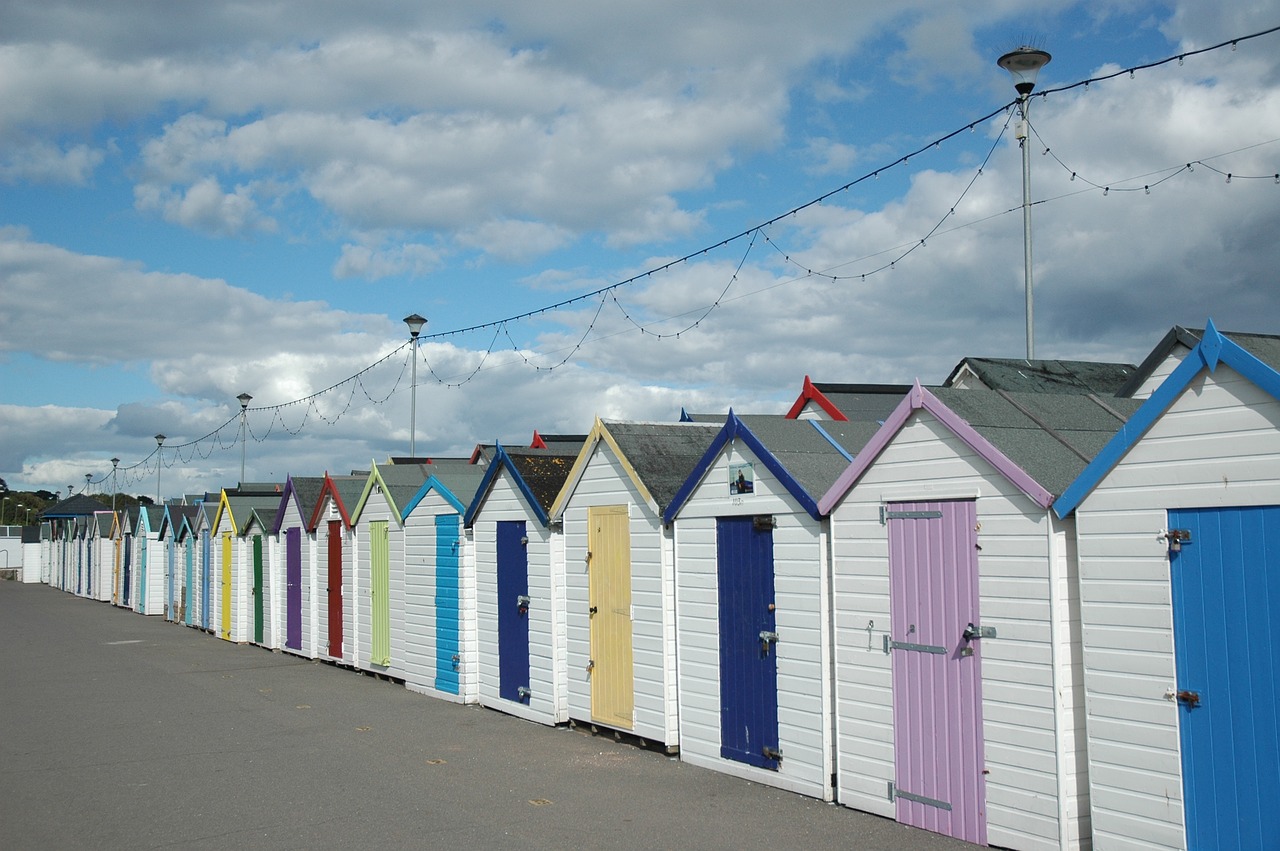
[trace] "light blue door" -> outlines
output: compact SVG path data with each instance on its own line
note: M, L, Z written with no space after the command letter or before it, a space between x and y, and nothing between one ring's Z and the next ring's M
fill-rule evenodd
M1184 530L1191 537L1170 555L1183 788L1188 848L1243 849L1280 848L1280 647L1280 506L1169 511L1170 530Z
M436 548L436 669L435 686L438 690L452 694L459 694L460 645L459 640L459 517L455 513L435 517Z

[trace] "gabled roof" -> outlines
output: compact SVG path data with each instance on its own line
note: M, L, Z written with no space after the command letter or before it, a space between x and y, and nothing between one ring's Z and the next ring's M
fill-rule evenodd
M278 534L287 512L287 506L292 501L305 528L310 532L314 527L312 520L325 480L321 477L288 476L279 503L274 525L271 529L273 534Z
M99 537L110 537L112 533L116 520L114 511L107 510L95 512L94 517L97 528L96 530Z
M351 515L353 524L358 521L370 496L375 489L379 489L395 517L402 523L404 515L402 506L407 505L430 476L430 464L416 463L373 465L355 508Z
M602 442L609 446L642 498L656 514L661 515L717 433L717 427L705 424L608 421L597 418L549 514L552 520L558 519L597 446Z
M1129 381L1116 394L1130 398L1178 346L1190 351L1198 345L1205 334L1207 329L1191 329L1175 325L1164 336L1137 368ZM1216 332L1231 340L1262 362L1276 369L1280 369L1280 336L1233 332Z
M1203 371L1214 373L1220 363L1226 364L1275 398L1280 400L1280 371L1275 363L1269 363L1231 337L1219 332L1210 319L1199 340L1188 355L1101 450L1065 491L1053 508L1059 517L1065 517L1072 512ZM1265 353L1280 353L1280 348L1272 349L1269 343L1254 347Z
M326 495L332 499L345 526L349 528L353 522L348 506L354 507L358 502L369 477L368 473L345 476L333 476L326 473L319 493L316 498L308 525L308 529L315 530L320 520L320 511Z
M178 542L183 542L188 538L197 535L200 514L198 506L191 506L192 512L189 516L185 515L181 518L177 538Z
M165 506L145 505L139 507L139 522L135 528L135 535L139 526L148 533L158 534L163 523L166 510Z
M404 505L401 519L406 519L429 493L436 492L460 513L464 512L467 506L472 500L485 474L486 466L472 464L469 459L435 459L427 468L430 476Z
M1041 507L1047 509L1138 407L1132 400L1086 394L1053 394L943 388L928 389L918 383L819 502L820 512L828 514L918 411L927 412Z
M549 524L549 511L565 482L585 440L584 435L582 442L577 445L562 441L553 442L549 448L530 448L508 449L498 444L495 456L485 473L465 516L464 525L471 526L503 469L508 471L517 489L543 525Z
M276 520L279 510L277 501L276 505L270 506L255 506L250 509L248 516L243 522L237 534L241 536L247 535L255 526L266 532L271 532L276 526Z
M1107 396L1117 395L1139 368L1131 364L1082 361L1037 359L1033 360L966 357L954 368L944 383L948 388L1004 390L1014 392L1066 393L1074 394L1091 393Z
M904 395L911 389L910 385L815 383L806 375L799 396L786 414L786 418L797 419L809 403L815 404L836 421L881 421L891 413Z
M813 518L820 518L817 501L830 487L860 449L878 430L878 424L863 422L820 422L767 415L737 415L731 410L727 419L664 513L664 522L672 522L728 444L740 439Z
M254 510L259 509L278 509L281 485L258 486L242 484L238 489L225 489L221 492L219 504L211 529L216 529L224 512L229 519L232 532L238 536L243 534Z
M193 518L197 511L196 506L170 504L165 507L159 530L160 538L170 535L176 538L178 534L183 521L189 518Z
M84 516L90 516L104 509L104 504L96 499L80 494L76 494L42 510L38 516L42 519L55 519Z

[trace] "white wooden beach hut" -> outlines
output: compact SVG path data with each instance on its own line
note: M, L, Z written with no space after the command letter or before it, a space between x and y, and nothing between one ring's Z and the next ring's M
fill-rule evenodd
M96 512L94 516L93 545L92 561L94 573L92 592L92 599L109 602L111 598L113 572L115 561L115 547L112 533L115 525L115 513L109 510Z
M133 534L134 553L132 575L133 585L132 592L133 610L143 615L164 615L164 604L166 559L163 545L158 537L164 516L164 506L144 505L139 507Z
M290 476L285 483L273 531L280 553L281 606L280 645L285 651L308 658L316 658L318 599L324 588L318 577L318 549L313 518L324 481L323 477Z
M1090 835L1073 531L1049 506L1138 405L1131 400L1082 395L923 388L917 384L818 505L832 519L838 799L842 804L967 841L1018 849L1087 848Z
M638 423L596 420L549 515L552 523L563 522L565 541L566 618L569 720L628 732L674 751L679 747L678 711L675 678L675 599L673 538L661 515L713 439L719 428L697 423Z
M249 584L248 615L249 642L271 649L278 649L280 645L278 623L281 583L278 578L280 562L277 537L272 533L278 509L279 496L271 507L255 507L250 510L248 520L242 524L241 535L245 539L246 556L246 580Z
M476 584L479 703L545 725L568 721L567 644L565 623L564 542L561 527L550 522L549 512L581 448L581 442L543 442L543 449L507 449L499 444L463 521L472 532L476 569Z
M1078 541L1093 830L1098 848L1280 848L1280 676L1280 451L1280 338L1220 334L1211 321L1190 349L1170 352L1157 371L1165 376L1142 407L1054 505L1059 516L1075 518Z
M220 545L213 533L221 496L220 492L205 492L196 505L197 511L193 528L198 540L197 552L198 570L198 605L192 627L216 633L219 610L220 586L219 563Z
M360 653L351 659L357 668L403 681L405 676L403 648L405 610L403 509L431 475L425 463L373 464L352 516L356 540L354 570L356 616L355 630Z
M316 594L316 630L315 645L318 658L346 665L353 665L359 649L356 622L357 613L355 583L355 571L357 544L350 510L357 506L369 473L344 476L333 476L326 473L311 522L316 531L318 556L323 581L318 583L323 596Z
M211 612L216 634L223 639L239 643L251 642L257 640L256 610L254 604L255 571L265 564L266 553L262 546L261 535L247 535L248 525L255 510L274 510L278 507L281 486L271 483L241 484L236 489L222 489L211 533L216 554L216 616ZM255 548L259 556L255 562Z
M798 420L780 416L739 416L732 412L663 515L674 526L678 688L681 760L824 800L831 800L834 759L831 675L829 529L816 504L878 427L872 422Z
M402 506L403 546L402 576L392 584L402 586L403 619L391 634L392 657L403 660L405 686L410 690L457 702L474 703L478 697L475 565L473 547L461 520L479 485L485 469L467 459L436 458L422 468L430 475Z

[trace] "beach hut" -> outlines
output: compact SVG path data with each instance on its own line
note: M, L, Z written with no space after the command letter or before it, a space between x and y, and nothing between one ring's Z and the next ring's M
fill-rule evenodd
M183 594L181 599L182 615L178 622L186 626L195 626L198 622L198 614L202 601L201 576L199 570L199 554L200 542L197 530L200 516L197 505L189 505L180 518L177 540L178 548L178 570L182 577Z
M816 504L878 427L874 422L798 420L780 416L742 416L731 413L666 510L662 519L674 527L677 670L680 754L684 761L825 800L832 800L833 754L828 523Z
M661 520L665 510L718 431L718 427L694 423L639 423L596 420L549 515L551 522L564 524L568 708L570 720L625 731L676 752L679 746L678 713L675 679L675 617L674 554L671 530Z
M360 669L404 681L405 676L403 648L405 615L403 507L411 501L430 475L428 464L413 462L373 465L352 515L354 535L355 633L360 652L350 660Z
M1095 844L1109 848L1280 848L1280 722L1275 708L1280 704L1280 548L1280 338L1251 337L1247 348L1209 323L1190 349L1171 351L1155 371L1165 376L1140 409L1054 505L1058 515L1075 519L1079 553L1084 674L1088 710L1089 766Z
M323 581L318 583L324 595L316 594L316 650L318 658L351 665L358 648L357 643L354 573L356 542L349 506L355 508L368 478L368 473L345 476L333 476L326 473L310 524L315 531Z
M179 578L176 574L177 554L177 530L180 520L173 511L173 505L165 505L162 510L162 516L157 535L157 553L163 560L163 616L165 620L177 623L181 614L179 600L182 591Z
M115 564L115 548L113 534L116 520L114 511L97 511L93 516L94 527L93 532L93 547L92 558L94 575L92 581L92 599L109 602L111 598L113 573Z
M1131 400L1080 395L921 387L917 384L818 504L830 516L833 570L838 801L845 805L971 842L1019 849L1088 848L1090 832L1073 528L1049 507L1138 405Z
M463 520L466 528L471 530L475 556L479 703L545 725L568 721L564 567L564 542L560 527L550 523L549 511L585 441L543 441L535 431L535 443L542 442L542 448L505 448L499 444Z
M217 557L221 547L213 545L216 539L213 533L221 495L217 492L206 492L196 503L197 512L193 522L193 530L198 539L198 594L199 602L197 610L198 615L193 622L193 627L211 632L215 631L218 610L219 576L219 564Z
M279 649L279 601L280 595L278 539L272 534L278 510L279 497L277 495L272 507L255 506L251 508L247 520L242 524L240 533L245 542L246 562L246 579L249 590L249 642L272 649Z
M166 562L164 548L158 536L164 517L164 506L140 505L137 511L132 538L134 552L131 574L133 585L131 589L132 610L143 615L164 615L165 574Z
M435 459L422 467L430 475L402 506L403 561L391 568L403 573L392 587L401 587L403 618L391 636L393 658L403 660L405 687L411 690L453 701L471 703L478 699L475 564L471 542L461 520L481 481L485 468L466 459Z
M216 551L217 580L214 594L217 604L215 617L211 611L216 634L223 639L240 643L259 641L258 627L262 624L253 590L261 583L259 573L264 569L266 556L262 540L263 523L259 520L254 528L257 534L251 534L250 522L256 510L277 510L279 503L281 486L273 483L241 483L236 489L222 489L211 533Z
M289 476L285 483L276 517L273 533L281 550L284 612L282 649L307 658L316 658L317 580L317 542L313 520L316 508L325 479L320 477Z

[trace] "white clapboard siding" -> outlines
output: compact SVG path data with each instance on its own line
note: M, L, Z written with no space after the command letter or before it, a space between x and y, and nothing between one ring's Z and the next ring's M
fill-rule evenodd
M824 800L831 800L832 740L826 522L813 519L753 453L737 443L726 447L679 510L675 520L676 588L679 660L678 670L681 760ZM774 646L777 670L778 739L783 758L776 772L721 757L717 517L762 515L774 516L773 545L776 630L781 638ZM731 497L728 486L730 465L754 463L754 492Z
M358 536L367 544L359 548L356 560L357 597L355 613L359 652L352 660L357 668L400 679L404 678L404 627L405 605L404 560L404 537L399 518L391 508L380 488L375 488L368 495L357 522ZM386 666L374 664L369 660L372 647L371 554L367 545L371 523L387 521L389 586L388 591L388 615L390 646L390 664Z
M1084 676L1088 696L1089 752L1094 832L1099 848L1185 847L1184 810L1177 705L1164 697L1176 681L1168 545L1156 537L1168 525L1167 510L1280 504L1280 403L1224 363L1213 374L1201 373L1087 495L1076 509L1084 641Z
M988 839L991 845L1022 849L1090 846L1083 704L1078 676L1071 669L1079 660L1079 620L1071 523L1053 517L926 411L920 409L894 437L832 513L838 785L841 804L893 818L896 807L885 792L894 777L893 701L890 658L883 650L890 623L887 530L878 517L883 502L975 499L979 524L979 585L981 624L996 628L998 637L982 643L982 700Z
M563 564L556 559L563 554L562 537L545 527L513 482L505 465L496 477L473 523L477 589L478 697L480 704L523 718L545 724L557 724L568 720L565 656ZM528 612L530 697L527 705L500 698L498 618L499 606L514 605L513 601L497 599L497 530L499 522L524 521L528 543L526 549L530 603Z
M587 565L588 507L627 504L630 516L634 687L634 734L672 748L678 747L677 699L674 684L675 643L671 537L658 516L641 497L625 469L605 441L599 441L564 507L567 658L570 719L591 723L591 691L587 668L590 657L589 588Z

